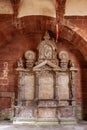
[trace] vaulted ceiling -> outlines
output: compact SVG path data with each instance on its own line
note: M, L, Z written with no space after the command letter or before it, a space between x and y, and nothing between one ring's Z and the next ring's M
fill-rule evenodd
M43 34L43 33L46 29L50 30L55 33L56 32L55 28L56 24L56 19L55 17L51 18L53 17L46 17L40 16L38 17L34 15L35 16L23 17L24 18L20 17L18 19L17 15L18 17L18 11L20 6L20 2L24 0L22 0L9 0L12 5L13 9L13 14L1 14L0 12L0 45L1 47L4 43L8 44L6 43L11 43L15 38L15 37L20 35L21 38L23 36L21 36L22 34L27 37L31 36L31 35L36 33L39 34L39 33ZM54 0L52 0L57 2L55 9L56 9L56 14L58 19L60 19L61 38L63 35L64 39L65 37L63 34L62 27L64 27L66 31L67 26L74 34L77 34L84 38L85 42L87 42L87 37L84 32L87 29L81 30L80 26L78 27L80 28L78 28L74 26L70 26L70 24L68 20L64 18L65 16L64 14L65 10L66 0ZM74 4L73 6L70 4L70 1L75 2L75 0L67 0L69 3L67 3L68 8L70 5L70 7L72 7L67 9L66 14L67 15L69 9L72 9L72 13L73 11ZM67 34L71 31L67 30ZM87 2L87 0L84 0L82 1ZM72 34L71 32L70 36L70 38ZM6 0L1 0L4 1L8 1ZM29 0L25 0L26 1L31 1ZM32 1L37 1L35 0L34 0ZM48 1L50 0L46 0ZM76 0L77 1L79 0Z

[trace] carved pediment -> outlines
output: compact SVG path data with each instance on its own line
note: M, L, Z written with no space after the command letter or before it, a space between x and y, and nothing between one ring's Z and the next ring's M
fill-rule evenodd
M50 61L48 60L46 60L41 63L37 65L32 69L35 70L39 70L44 67L44 69L48 69L46 68L50 69L48 68L54 69L58 69L59 67Z

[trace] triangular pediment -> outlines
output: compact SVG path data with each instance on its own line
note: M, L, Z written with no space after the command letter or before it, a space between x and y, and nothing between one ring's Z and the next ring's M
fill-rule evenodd
M58 66L48 60L46 60L41 63L37 65L33 68L33 70L37 70L42 68L47 65L50 69L51 68L55 69L60 68Z

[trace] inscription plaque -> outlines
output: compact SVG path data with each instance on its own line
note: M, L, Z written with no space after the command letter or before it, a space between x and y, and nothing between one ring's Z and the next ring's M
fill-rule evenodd
M68 74L64 73L60 73L57 80L58 84L58 93L59 99L65 99L63 100L69 99L69 79Z
M33 74L31 75L25 75L24 80L24 85L25 83L24 88L24 93L25 97L24 95L26 101L27 100L33 100L34 98L34 75Z
M53 99L54 95L54 90L53 86L54 84L53 79L53 75L48 73L47 76L43 74L39 79L39 99Z

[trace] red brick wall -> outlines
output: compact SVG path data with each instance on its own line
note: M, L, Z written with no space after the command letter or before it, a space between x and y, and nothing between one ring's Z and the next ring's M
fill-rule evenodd
M6 97L8 98L2 98L1 96L0 101L0 110L2 110L6 108L10 108L11 106L11 98Z

